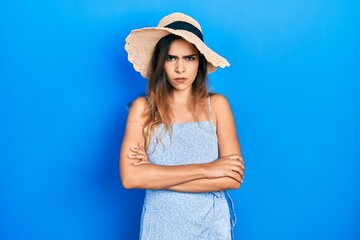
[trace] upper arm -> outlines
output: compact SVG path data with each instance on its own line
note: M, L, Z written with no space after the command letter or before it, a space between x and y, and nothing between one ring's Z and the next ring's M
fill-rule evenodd
M216 94L212 96L212 105L213 113L215 116L215 121L217 129L218 142L219 146L219 153L220 157L229 155L233 154L237 154L241 155L241 151L239 141L237 135L235 123L229 102L225 97L221 95Z
M146 99L143 97L138 97L132 104L128 116L127 120L126 127L122 143L120 153L120 175L123 182L126 174L130 172L130 168L134 167L132 164L132 160L128 158L128 155L131 154L130 147L134 146L138 146L140 144L144 146L145 140L143 136L143 130L145 121L143 113L145 109L146 103Z

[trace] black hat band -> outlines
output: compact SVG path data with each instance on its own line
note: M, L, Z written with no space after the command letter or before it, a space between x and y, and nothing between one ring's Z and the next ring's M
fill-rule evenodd
M190 32L194 34L204 42L202 32L197 28L191 24L187 22L181 21L176 21L174 22L169 24L164 27L169 28L176 30L185 30Z

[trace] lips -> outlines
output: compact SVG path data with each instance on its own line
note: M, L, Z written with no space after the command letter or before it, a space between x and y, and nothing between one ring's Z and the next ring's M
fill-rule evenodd
M178 78L174 78L174 81L178 83L183 83L188 79L186 78L180 77Z

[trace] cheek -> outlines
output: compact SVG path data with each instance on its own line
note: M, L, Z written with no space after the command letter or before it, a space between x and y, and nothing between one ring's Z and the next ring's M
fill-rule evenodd
M164 66L164 70L166 75L168 75L170 73L171 69L171 67L169 63L165 63Z
M196 76L198 71L199 65L198 61L197 63L195 63L192 67L192 73Z

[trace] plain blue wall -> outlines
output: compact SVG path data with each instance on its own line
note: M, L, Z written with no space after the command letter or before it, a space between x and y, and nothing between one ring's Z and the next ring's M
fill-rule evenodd
M232 191L238 218L235 234L238 239L248 240L269 239L360 239L360 174L360 96L360 5L358 1L315 0L206 1L125 1L96 0L58 1L1 1L0 6L0 76L1 138L0 167L0 239L137 239L144 191L140 190L125 191L120 184L118 170L118 157L125 124L127 103L144 92L146 83L127 61L124 40L131 29L156 25L162 16L175 11L182 11L194 17L201 23L207 44L230 61L231 67L210 75L212 89L227 96L232 106L247 167L245 181L240 190Z

